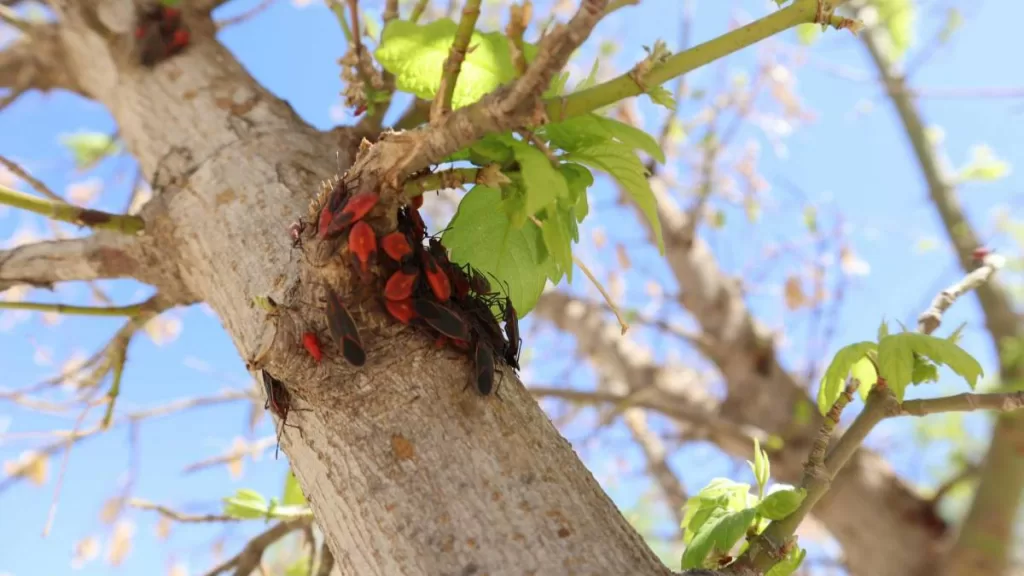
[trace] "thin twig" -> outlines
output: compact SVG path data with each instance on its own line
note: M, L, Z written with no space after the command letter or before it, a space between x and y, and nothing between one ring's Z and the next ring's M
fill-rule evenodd
M228 27L242 23L258 15L266 10L276 2L276 0L262 0L258 5L236 16L219 21L215 23L217 30L222 30Z
M523 37L526 29L532 18L532 0L525 0L522 5L514 4L510 5L510 12L509 21L506 28L506 35L508 39L512 58L517 77L523 75L528 67L525 57Z
M419 0L415 6L414 6L409 18L410 22L417 23L424 12L427 6L429 0Z
M42 195L56 202L67 203L65 199L55 193L41 181L31 175L19 165L6 157L0 155L0 162L5 168L30 185L35 190Z
M609 308L615 316L621 328L621 334L625 335L629 329L629 325L623 317L619 309L613 302L610 296L601 284L590 270L588 266L573 254L573 261L589 279L599 292Z
M240 522L241 519L230 516L214 514L187 514L176 511L168 507L140 499L132 499L127 503L130 507L142 510L152 510L169 519L183 523L227 523Z
M444 65L439 88L431 109L430 120L432 124L439 123L452 109L452 103L458 78L480 13L481 0L466 0L455 36L447 58Z

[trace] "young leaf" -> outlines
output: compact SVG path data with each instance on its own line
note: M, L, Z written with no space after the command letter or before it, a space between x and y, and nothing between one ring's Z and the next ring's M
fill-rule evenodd
M456 34L457 24L447 18L420 25L404 20L394 19L385 26L375 56L385 70L395 75L397 88L426 100L432 100L439 88L442 69ZM474 32L469 43L471 50L466 55L455 88L452 105L456 109L474 102L501 85L512 81L515 77L508 40L503 34ZM529 63L536 54L536 46L524 43L524 55Z
M558 209L557 205L553 204L547 209L547 216L542 222L542 235L549 254L553 257L555 267L557 268L555 277L550 277L551 281L557 285L563 274L567 276L569 282L572 283L572 271L573 267L572 252L572 245L570 237L571 232L565 215Z
M673 112L675 112L677 108L677 104L673 95L669 90L664 87L659 85L659 86L650 87L646 93L647 95L653 103L661 106Z
M854 364L850 371L850 376L859 382L858 391L861 398L865 401L871 389L872 389L877 382L877 373L873 363L869 357L866 356Z
M457 263L470 263L484 273L490 273L508 284L511 298L521 318L533 309L549 275L540 258L543 241L540 229L530 222L518 229L512 229L507 216L498 209L501 199L499 191L486 186L476 185L462 200L448 230L443 235L443 243L449 247L452 260Z
M887 322L883 319L879 327L877 337L879 343L882 339L890 334L889 329Z
M715 501L724 498L728 508L739 504L740 508L733 508L736 510L741 509L746 504L745 495L749 493L751 487L749 484L736 482L727 478L714 478L694 497L706 501Z
M77 170L87 170L107 157L119 153L122 146L108 134L101 133L79 132L60 136L60 142L72 152Z
M289 469L285 482L282 498L282 503L287 506L307 506L308 504L304 495L293 472Z
M802 488L797 489L787 489L775 491L769 494L758 504L757 509L761 515L772 520L781 520L793 513L800 505L806 497L806 490Z
M256 519L266 517L268 512L268 503L260 493L250 489L239 489L234 496L223 499L224 509L224 514L235 518L244 519Z
M742 538L756 517L757 513L755 509L749 508L738 512L729 512L722 509L717 509L713 511L708 519L694 536L687 547L682 558L682 569L705 568L705 562L709 555L715 552L725 554Z
M912 382L913 364L913 352L907 337L913 333L906 332L884 337L879 341L878 352L878 360L880 377L885 379L886 383L901 402L906 388Z
M573 152L580 149L617 141L633 150L642 150L661 164L665 162L665 156L656 139L646 132L628 124L592 113L544 126L544 134L558 147L569 152Z
M550 205L560 198L568 198L569 191L564 177L560 171L555 168L545 154L533 146L510 138L508 143L520 165L521 172L527 195L526 202L526 211L528 216L536 215L538 211Z
M874 342L864 341L841 348L834 357L821 380L817 400L819 410L823 415L827 413L842 392L844 381L854 365L871 351L875 350L877 346Z
M759 493L763 494L764 489L767 485L770 474L770 463L767 454L762 450L758 439L754 437L754 460L752 463L748 462L751 466L759 487Z
M886 337L879 343L879 366L880 372L901 402L906 386L913 382L915 361L914 353L922 355L933 362L946 365L963 378L973 390L977 384L977 380L984 374L982 368L978 361L954 343L946 339L918 333L907 332ZM920 370L928 370L924 367Z
M598 77L597 76L600 66L600 62L598 58L595 58L592 68L588 76L575 87L574 92L578 92L596 85Z
M915 355L912 376L912 380L913 384L920 384L928 382L938 382L938 369L936 365L923 356Z
M794 547L789 552L781 561L766 572L765 576L792 576L800 566L807 554L805 549Z
M967 323L963 322L945 339L955 344L958 344L962 336L963 331L967 325Z
M646 174L646 169L635 154L622 144L608 143L603 145L581 148L568 155L567 159L573 161L603 170L615 178L630 195L650 223L660 253L664 255L664 243L661 224L658 216L657 203Z

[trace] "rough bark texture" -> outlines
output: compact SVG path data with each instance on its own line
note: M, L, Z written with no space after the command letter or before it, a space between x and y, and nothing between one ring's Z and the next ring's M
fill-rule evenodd
M352 143L311 129L283 102L258 85L226 50L209 37L212 23L203 14L190 14L195 42L184 54L149 71L136 67L118 46L132 26L130 3L111 0L93 14L85 2L65 6L58 44L70 83L111 110L127 145L158 192L142 213L147 222L146 243L163 256L163 273L174 277L173 287L215 309L243 357L250 358L272 342L266 363L312 411L292 414L301 431L286 429L284 447L343 574L669 574L635 533L520 384L506 374L500 401L463 390L469 374L466 360L446 358L417 335L396 329L371 305L353 307L371 360L358 372L328 362L316 370L299 352L294 332L305 325L324 326L316 301L322 279L345 281L338 265L313 270L292 253L286 230L291 220L305 214L309 196L335 169L335 150L341 149L343 166L351 161ZM308 302L315 305L270 319L250 302L252 296L269 294L282 303ZM345 301L366 302L360 295Z

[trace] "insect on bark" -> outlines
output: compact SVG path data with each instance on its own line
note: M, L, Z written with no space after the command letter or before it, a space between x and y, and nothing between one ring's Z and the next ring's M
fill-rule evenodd
M329 329L334 340L341 345L343 355L351 365L360 367L365 364L366 356L359 332L358 327L336 292L328 287L327 310L327 320Z

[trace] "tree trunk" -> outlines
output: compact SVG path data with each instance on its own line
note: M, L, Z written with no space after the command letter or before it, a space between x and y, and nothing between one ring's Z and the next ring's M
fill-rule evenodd
M206 14L189 14L195 42L183 54L148 71L130 62L102 26L130 37L131 3L123 0L98 3L99 13L85 13L84 1L67 7L58 34L64 69L80 92L104 104L116 119L120 134L146 174L152 176L156 197L143 209L147 245L160 254L165 271L180 282L171 288L210 305L218 314L242 356L250 360L269 349L264 363L312 411L294 413L288 420L300 429L285 428L284 448L343 574L587 574L632 575L669 573L637 535L518 381L505 373L500 400L463 389L469 378L468 361L435 351L424 338L385 319L371 299L352 297L338 265L314 268L290 251L289 223L306 212L309 197L336 169L335 151L340 148L342 166L351 163L354 140L343 131L321 134L302 121L288 105L261 87L211 35L213 27ZM329 357L316 369L296 343L301 326L324 327L320 285L330 279L360 322L369 360L363 369L353 370ZM259 294L300 307L271 318L250 301Z

